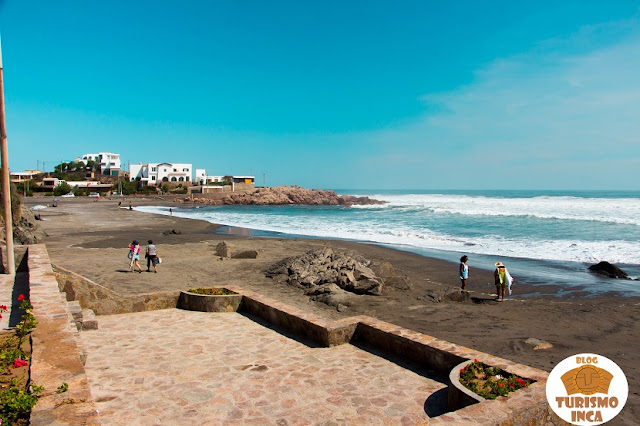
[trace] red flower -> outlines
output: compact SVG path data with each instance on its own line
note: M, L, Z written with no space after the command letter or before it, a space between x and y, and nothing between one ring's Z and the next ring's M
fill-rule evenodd
M504 384L502 383L497 384L501 387L504 387Z
M474 359L474 363L478 363L478 360L476 359Z
M466 369L460 369L460 373L463 373L465 370Z
M1 311L5 311L7 310L7 306L5 305L0 305L0 309Z
M2 315L0 313L0 319L2 319Z
M28 365L27 361L17 358L14 362L12 368L17 368Z
M18 301L23 301L24 299L24 294L20 294L18 297Z

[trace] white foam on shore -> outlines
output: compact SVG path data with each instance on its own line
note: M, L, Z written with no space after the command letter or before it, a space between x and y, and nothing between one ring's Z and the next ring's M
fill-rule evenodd
M414 225L405 223L400 217L396 218L385 216L383 220L366 220L356 221L334 216L329 220L326 216L274 214L266 214L246 208L234 210L228 208L174 209L173 216L204 220L214 223L267 231L327 238L340 238L367 241L392 245L490 255L497 255L533 259L592 263L605 259L611 262L633 264L638 263L636 242L619 240L613 241L590 241L534 238L530 237L514 238L486 235L466 238L424 229L417 229ZM148 213L169 214L169 208L145 206L137 209Z
M384 205L362 206L353 206L356 208L367 209L396 208L406 212L427 210L436 213L441 213L476 216L533 217L543 219L590 221L640 226L640 199L634 198L586 198L567 196L544 196L524 198L509 198L461 195L437 194L409 194L399 195L377 194L367 196L389 203Z
M40 210L45 209L48 207L44 205L36 205L32 207L29 209L34 210Z

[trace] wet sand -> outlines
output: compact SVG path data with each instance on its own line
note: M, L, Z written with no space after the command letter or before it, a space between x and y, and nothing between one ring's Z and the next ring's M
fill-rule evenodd
M330 318L365 314L465 346L549 371L560 361L570 355L587 352L603 355L615 361L626 374L629 385L629 399L623 411L611 424L635 424L640 414L640 400L638 396L640 364L640 298L627 298L610 295L586 298L575 292L571 299L552 296L519 298L518 293L532 293L531 287L514 287L514 295L502 304L493 301L492 271L476 269L472 263L467 287L477 303L431 303L426 293L460 285L457 275L457 264L368 244L342 241L266 238L220 235L215 234L216 225L201 221L154 215L117 208L117 200L62 199L57 207L38 211L45 220L40 222L49 236L45 242L53 263L74 271L120 293L139 293L204 286L235 284ZM354 251L375 262L389 261L398 273L406 277L413 287L409 290L388 289L384 296L358 296L352 306L341 312L332 307L312 301L299 289L276 283L264 276L264 269L282 258L302 253L323 246ZM134 238L145 245L147 240L153 240L163 261L158 267L158 273L128 273L127 246ZM213 252L219 241L225 241L237 251L258 250L258 259L220 260ZM531 336L553 344L553 349L535 351L523 342ZM172 205L168 200L145 200L135 199L132 205ZM27 205L46 204L42 200L28 199ZM554 286L548 286L544 292L555 294ZM180 234L162 234L172 229L179 230Z

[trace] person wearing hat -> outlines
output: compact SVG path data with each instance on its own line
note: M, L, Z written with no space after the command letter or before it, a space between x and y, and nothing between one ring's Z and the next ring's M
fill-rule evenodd
M461 289L465 291L466 281L468 278L469 273L469 269L467 263L468 257L465 255L460 258L459 275L459 277L461 281Z
M496 291L497 295L495 299L503 302L504 300L506 289L508 286L509 290L509 294L511 294L511 286L513 279L506 268L503 263L499 261L495 263L494 280L496 287Z
M137 240L133 240L133 241L129 247L130 250L129 255L130 260L131 258L130 268L133 273L134 271L134 265L138 267L138 272L141 274L142 270L139 263L140 248L140 244Z

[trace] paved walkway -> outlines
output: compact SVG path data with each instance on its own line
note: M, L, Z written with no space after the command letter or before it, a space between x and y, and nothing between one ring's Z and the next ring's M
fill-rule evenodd
M428 420L424 406L430 395L446 386L350 345L327 348L313 348L284 336L237 313L216 314L170 309L99 317L99 330L82 332L81 336L88 353L86 372L103 424L164 424L168 425L269 424L287 425L320 424L417 424Z

